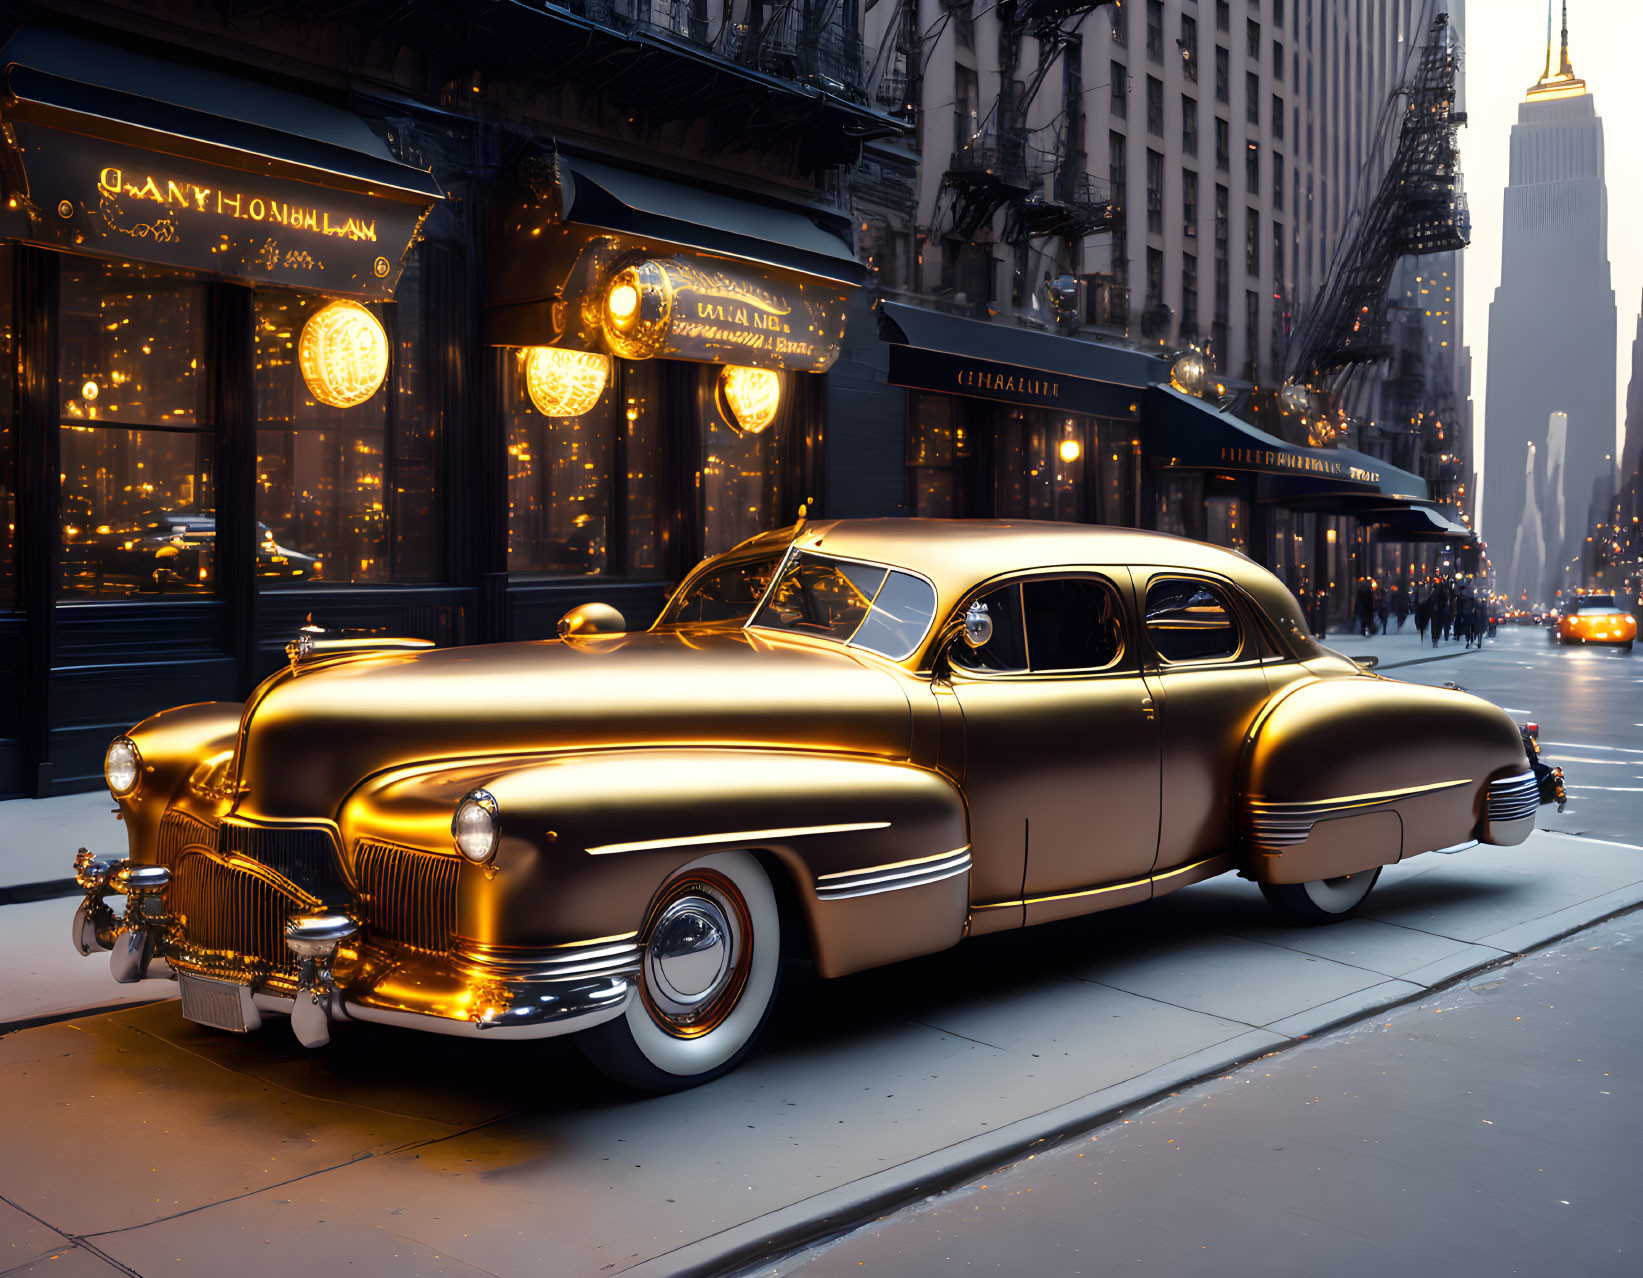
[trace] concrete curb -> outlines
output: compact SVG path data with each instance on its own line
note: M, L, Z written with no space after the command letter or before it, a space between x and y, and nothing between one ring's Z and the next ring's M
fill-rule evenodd
M776 1260L842 1236L917 1201L957 1187L1041 1148L1055 1145L1105 1125L1123 1114L1276 1052L1305 1045L1317 1036L1433 995L1489 969L1504 965L1592 926L1643 907L1643 889L1632 886L1517 926L1480 943L1498 952L1450 972L1437 984L1422 987L1407 981L1389 981L1286 1020L1290 1035L1258 1028L1076 1100L827 1191L622 1269L623 1278L747 1278ZM1507 953L1497 942L1509 939L1515 943Z

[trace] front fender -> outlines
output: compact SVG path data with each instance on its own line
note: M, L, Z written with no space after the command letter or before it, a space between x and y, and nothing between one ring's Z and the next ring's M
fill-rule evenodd
M242 705L236 702L206 702L182 706L156 713L130 730L129 735L138 748L143 766L137 791L118 802L127 830L130 857L136 864L151 860L157 855L159 822L172 803L205 820L220 815L228 805L228 793L215 793L207 787L225 777L238 732ZM197 792L187 784L198 771L200 784Z
M1465 843L1482 835L1489 781L1528 769L1519 729L1499 707L1464 693L1366 675L1306 680L1274 698L1252 728L1246 754L1243 835L1251 872L1263 883L1295 883L1362 871L1421 853Z
M964 802L951 783L934 772L906 764L810 752L712 748L646 748L399 768L374 778L348 798L338 819L351 857L362 841L449 853L451 816L463 795L478 786L489 790L499 805L501 836L492 866L459 866L457 944L473 948L550 946L639 932L657 888L678 868L714 851L752 849L785 875L804 921L817 971L830 977L947 947L962 937L968 906L968 853Z

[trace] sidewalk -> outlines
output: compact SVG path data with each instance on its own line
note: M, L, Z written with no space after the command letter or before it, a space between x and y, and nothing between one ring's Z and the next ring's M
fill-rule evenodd
M1462 640L1452 638L1441 641L1434 647L1429 633L1423 642L1411 617L1399 633L1395 619L1391 623L1393 632L1366 637L1344 629L1334 630L1319 638L1320 642L1337 651L1353 657L1373 655L1380 658L1379 669L1383 670L1422 661L1464 656L1468 652ZM1485 646L1493 642L1485 638ZM1475 645L1470 651L1477 652Z
M127 854L126 828L114 817L114 801L105 790L89 793L35 800L22 799L0 802L0 905L19 900L39 899L46 890L38 885L55 885L61 888L53 896L72 892L73 862L77 849L84 846L96 853L121 857ZM17 893L18 888L38 888L33 893Z

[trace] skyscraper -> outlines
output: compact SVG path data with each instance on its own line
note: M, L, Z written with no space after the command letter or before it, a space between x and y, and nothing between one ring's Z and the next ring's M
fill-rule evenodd
M1608 259L1603 130L1591 94L1570 67L1566 2L1559 60L1554 72L1550 38L1545 69L1522 103L1510 137L1510 176L1504 199L1502 280L1490 309L1483 534L1497 550L1496 567L1502 566L1529 504L1523 465L1527 443L1539 444L1540 511L1564 510L1564 536L1545 531L1546 572L1543 580L1505 580L1508 591L1538 597L1562 584L1560 570L1576 557L1592 522L1593 491L1611 486L1614 446L1616 312ZM1545 446L1548 423L1556 412L1568 415L1559 495L1546 491L1551 450Z

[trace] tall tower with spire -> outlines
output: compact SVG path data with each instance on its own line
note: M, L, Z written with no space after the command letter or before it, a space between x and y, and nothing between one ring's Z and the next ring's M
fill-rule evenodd
M1615 386L1616 312L1607 253L1607 216L1602 123L1585 82L1574 74L1569 52L1566 0L1555 71L1549 5L1547 57L1541 76L1527 92L1510 135L1510 177L1505 193L1501 282L1490 308L1482 534L1501 553L1517 545L1520 522L1537 506L1542 514L1561 505L1566 517L1564 537L1544 529L1546 568L1541 580L1506 580L1507 590L1537 599L1579 581L1561 570L1578 556L1591 525L1594 490L1612 491L1616 419ZM1561 476L1547 474L1547 428L1554 412L1568 416ZM1539 475L1525 476L1523 462L1528 444L1537 444ZM1536 503L1525 485L1541 486ZM1497 569L1513 555L1495 554ZM1545 488L1556 482L1560 501Z

